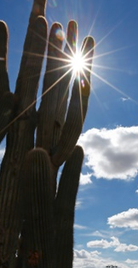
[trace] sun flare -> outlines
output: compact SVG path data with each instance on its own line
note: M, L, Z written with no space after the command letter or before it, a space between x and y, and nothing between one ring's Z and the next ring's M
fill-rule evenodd
M73 71L74 74L78 74L83 72L86 66L86 62L84 57L83 57L82 53L78 51L79 52L77 52L72 56L71 61L71 67Z

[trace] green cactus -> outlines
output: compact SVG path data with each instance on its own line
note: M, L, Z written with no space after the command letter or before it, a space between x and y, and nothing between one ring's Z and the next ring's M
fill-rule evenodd
M73 234L74 210L83 156L83 150L76 143L80 135L87 110L89 94L90 94L90 71L86 70L84 74L80 74L80 80L83 80L83 85L81 85L77 76L74 82L70 102L68 107L69 86L72 75L64 61L76 50L77 34L77 23L74 21L70 21L67 28L67 42L63 50L63 39L56 34L58 31L62 32L62 25L58 23L53 24L50 31L49 38L47 40L47 23L44 16L46 5L46 0L34 0L24 45L20 68L16 84L15 93L10 93L7 68L8 28L2 20L0 23L0 39L2 40L0 44L0 142L6 135L6 151L1 165L0 176L0 268L20 268L36 266L40 268L44 267L53 268L72 268L73 254ZM35 105L40 75L46 47L48 42L47 64L44 78L40 108L36 111ZM82 45L83 54L86 55L89 66L91 68L94 44L93 37L87 36ZM59 168L63 163L64 165L58 189L56 179ZM34 134L36 129L36 139Z

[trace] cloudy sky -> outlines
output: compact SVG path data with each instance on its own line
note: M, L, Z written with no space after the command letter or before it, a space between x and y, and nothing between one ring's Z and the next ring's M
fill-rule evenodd
M107 265L116 265L120 268L138 268L138 175L138 101L138 36L137 32L138 24L138 0L132 0L49 0L47 6L46 14L49 26L55 21L61 22L65 30L69 19L73 19L77 20L79 29L79 46L85 35L90 34L94 37L96 44L93 66L91 93L88 112L83 131L78 142L84 149L85 155L80 182L80 186L76 204L74 256L74 268L103 268ZM9 27L9 42L8 65L11 89L13 92L19 67L21 54L29 15L32 4L32 0L25 0L21 1L13 0L1 0L0 18L6 21ZM4 143L2 143L0 149L0 159L4 150Z

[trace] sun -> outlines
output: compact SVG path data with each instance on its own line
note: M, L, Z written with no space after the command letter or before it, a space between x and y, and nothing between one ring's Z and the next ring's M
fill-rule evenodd
M70 62L71 60L71 68L73 72L73 74L78 74L83 73L85 68L86 68L86 61L83 55L82 56L82 52L78 51L77 52L73 54L73 57L72 55Z

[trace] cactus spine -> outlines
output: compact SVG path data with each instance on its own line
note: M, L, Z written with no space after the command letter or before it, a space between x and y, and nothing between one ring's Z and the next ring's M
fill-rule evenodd
M0 268L20 268L36 266L39 268L47 267L52 268L72 268L73 252L73 229L75 201L79 182L79 178L83 157L83 151L76 143L82 129L84 119L86 114L90 89L90 74L87 70L85 75L81 74L84 83L82 87L76 78L73 85L69 108L67 106L69 87L70 80L72 76L65 65L65 61L76 48L77 32L77 25L75 21L70 21L67 30L67 42L63 50L63 40L55 33L62 32L62 26L58 23L53 24L50 31L49 38L47 40L47 23L44 16L46 4L46 0L34 0L26 36L21 63L14 94L10 93L9 86L7 68L7 54L8 32L6 24L2 21L0 23L0 36L2 41L0 45L0 138L1 141L7 133L6 142L6 151L1 165L0 176ZM47 42L48 46L47 65L44 77L41 104L37 113L35 106L39 80ZM93 53L94 42L92 37L87 37L82 44L83 54L88 54L88 59L90 66ZM64 163L64 166L58 189L56 185L56 179L59 167ZM36 147L35 149L34 132L37 128L36 141ZM18 257L14 256L18 251Z

